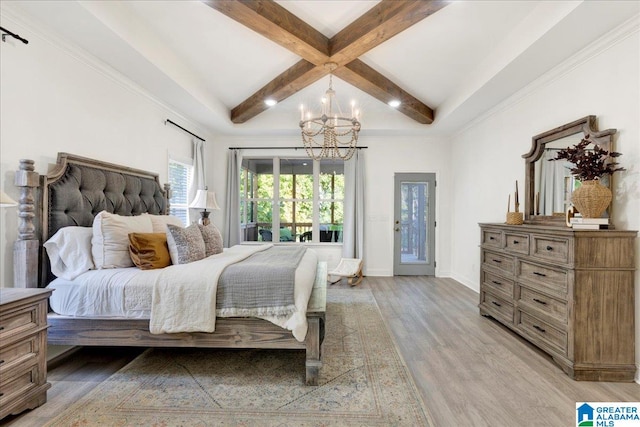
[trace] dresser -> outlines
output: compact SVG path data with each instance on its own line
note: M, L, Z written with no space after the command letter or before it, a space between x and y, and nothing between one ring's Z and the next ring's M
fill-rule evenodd
M549 354L570 377L579 380L606 381L633 381L635 373L634 277L635 241L637 231L597 230L574 230L570 228L538 225L511 225L482 223L481 231L480 314L492 317Z
M46 382L46 359L48 298L52 291L47 289L4 288L0 290L0 419L12 414L16 414L28 409L32 409L46 402L46 394L51 385Z

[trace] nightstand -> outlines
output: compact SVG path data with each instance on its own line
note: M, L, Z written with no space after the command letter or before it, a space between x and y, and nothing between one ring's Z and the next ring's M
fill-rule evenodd
M12 414L17 414L27 409L32 409L46 402L46 392L52 385L46 382L47 318L48 306L47 301L52 292L48 289L22 288L1 288L0 293L0 419Z

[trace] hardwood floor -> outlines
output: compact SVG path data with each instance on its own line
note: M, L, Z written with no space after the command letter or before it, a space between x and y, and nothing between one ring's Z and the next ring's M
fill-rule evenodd
M424 400L437 426L510 426L533 424L547 426L575 426L575 403L587 401L640 401L640 385L635 383L611 383L579 382L569 379L548 356L497 323L478 314L478 295L453 279L411 276L407 277L366 277L359 287L371 289L386 320L389 328ZM0 422L12 426L41 426L138 355L142 350L126 348L115 349L87 348L76 353L68 360L49 371L49 380L52 384L46 405ZM333 287L350 288L344 282Z

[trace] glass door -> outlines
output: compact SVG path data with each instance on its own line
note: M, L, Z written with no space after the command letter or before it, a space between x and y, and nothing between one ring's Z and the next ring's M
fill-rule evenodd
M435 173L396 173L395 178L394 205L394 275L435 275Z

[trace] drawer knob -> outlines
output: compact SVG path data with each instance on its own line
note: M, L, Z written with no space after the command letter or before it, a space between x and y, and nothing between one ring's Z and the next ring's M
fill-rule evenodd
M492 280L492 283L498 285L502 285L502 283L494 280Z
M495 237L491 236L490 238L489 236L489 240L495 240Z
M519 241L517 240L513 240L513 244L519 244Z
M497 263L501 263L502 261L501 260L493 259L493 262Z
M540 300L536 298L533 298L533 302L534 300L535 302L543 305L547 305L547 302Z
M501 307L501 304L495 301L492 301L492 304L497 305L495 306Z
M546 330L545 329L540 327L537 325L533 325L534 328L539 331L543 333L546 333Z
M533 274L541 277L546 277L546 274L537 272L533 272Z
M5 360L0 360L0 364L6 363L5 362Z
M553 247L551 246L546 246L546 250L548 251L552 251L553 249Z

